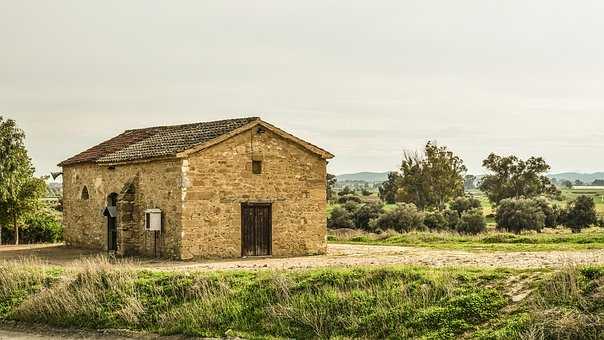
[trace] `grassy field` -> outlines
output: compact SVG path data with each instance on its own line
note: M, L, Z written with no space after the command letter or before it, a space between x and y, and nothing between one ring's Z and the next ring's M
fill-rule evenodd
M475 251L536 251L604 249L604 228L591 228L577 234L572 234L569 230L561 229L546 229L544 233L529 233L518 235L507 233L492 231L477 235L462 235L452 232L419 232L399 233L391 231L382 234L378 234L356 231L345 233L338 233L331 231L327 239L331 242L362 244L390 245L422 247L438 249L455 249Z
M29 323L39 323L53 326L87 329L127 329L169 334L218 337L237 336L252 338L282 337L306 339L313 338L380 338L469 339L566 338L596 338L604 329L600 320L604 313L604 268L568 268L554 271L504 270L426 269L411 267L339 268L295 271L166 272L141 270L130 264L114 265L100 258L96 261L65 269L49 267L33 262L0 262L0 319Z

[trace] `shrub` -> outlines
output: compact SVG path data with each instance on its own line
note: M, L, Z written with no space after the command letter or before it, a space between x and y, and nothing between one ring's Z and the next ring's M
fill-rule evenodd
M361 203L362 201L360 197L353 195L343 195L338 198L337 202L341 204L346 204L344 203L350 202Z
M384 213L372 223L371 227L374 229L379 228L383 230L389 229L393 229L397 231L410 231L414 229L423 229L424 214L418 210L414 204L410 203L399 203L396 208Z
M353 228L353 222L350 213L345 209L341 207L334 207L327 221L327 227L332 229L341 228Z
M26 217L19 229L20 243L30 244L31 243L55 243L63 240L63 227L54 214L50 210L44 209ZM2 229L2 243L8 244L16 242L15 241L14 229L9 225Z
M556 227L559 223L560 214L561 210L557 205L551 205L547 199L543 198L534 199L535 204L539 207L544 214L545 217L544 224L545 227L552 228Z
M353 214L353 219L356 227L361 228L367 230L369 229L370 221L379 217L383 212L383 205L379 203L369 203L359 207Z
M449 222L447 218L446 218L444 214L438 211L434 211L436 212L430 212L425 214L424 222L425 226L429 228L431 230L443 230L449 228Z
M581 229L597 223L597 217L593 198L583 195L577 197L574 201L570 202L564 214L564 224L569 227L575 232L580 232Z
M475 208L466 211L461 215L461 219L456 228L459 233L468 234L477 234L486 231L486 222L481 208Z
M356 212L361 206L359 203L351 201L349 201L342 205L342 206L345 210L352 214Z
M450 203L450 208L458 212L460 216L465 212L469 210L474 209L481 208L481 204L479 200L475 198L471 197L466 197L460 196L462 197L457 197L454 201Z
M498 228L503 229L517 234L524 230L534 230L541 231L545 224L545 215L538 203L534 200L521 198L521 199L510 198L502 200L497 208L496 219Z
M26 227L22 228L20 232L20 238L23 243L55 243L63 240L63 226L59 223L54 215L50 211L42 210L26 218L25 223Z
M444 216L447 221L448 228L452 230L456 229L456 228L460 221L460 216L458 212L454 210L447 209L447 210L442 211Z

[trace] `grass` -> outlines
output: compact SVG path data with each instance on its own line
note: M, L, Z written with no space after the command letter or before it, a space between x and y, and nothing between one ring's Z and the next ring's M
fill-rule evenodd
M571 268L554 271L454 269L428 269L401 266L364 268L339 268L293 271L167 272L141 270L130 264L113 264L105 259L100 259L63 271L33 263L0 263L2 290L2 301L11 301L3 310L0 319L84 329L118 328L172 334L215 337L234 336L253 338L279 337L296 338L406 338L443 339L463 338L486 339L515 339L536 334L543 338L593 338L603 330L600 318L604 309L604 268ZM525 299L517 299L518 294L524 294Z
M393 231L377 234L358 231L338 232L330 231L328 238L329 242L343 243L409 246L442 249L456 249L476 251L536 251L571 250L604 249L604 228L591 228L575 235L568 230L560 229L546 229L544 233L529 233L518 235L494 231L476 235L463 235L452 232L420 232L398 233Z

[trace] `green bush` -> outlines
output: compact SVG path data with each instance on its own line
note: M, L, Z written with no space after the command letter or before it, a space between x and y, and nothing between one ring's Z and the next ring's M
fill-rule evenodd
M386 212L372 222L371 226L373 230L379 228L383 230L392 229L398 231L409 231L417 229L424 229L423 220L424 222L424 214L418 210L414 204L410 203L398 203L396 208Z
M545 221L546 217L540 206L535 200L522 198L520 199L511 198L502 200L497 208L496 216L497 228L518 234L519 233L524 230L532 230L541 231L545 225Z
M460 233L467 234L477 234L486 231L486 222L481 208L475 208L464 212L461 216L460 222L457 226L456 230Z
M327 220L327 227L332 229L343 228L353 228L353 223L351 214L345 209L341 207L334 207L331 214Z
M557 205L551 205L547 199L543 198L534 199L535 204L539 206L545 217L544 222L544 226L548 228L553 228L558 226L561 210Z
M360 197L353 195L343 195L338 198L337 202L341 204L346 204L344 203L350 202L361 203L362 201Z
M355 210L352 217L355 225L357 228L361 228L369 231L370 221L379 217L383 212L383 205L380 203L369 203L359 207L359 208Z
M597 216L595 208L595 204L593 198L583 195L577 197L574 201L570 202L564 214L563 223L575 232L580 232L580 230L589 226L597 223Z
M56 243L63 240L63 227L54 214L49 210L44 209L39 211L34 214L28 215L19 229L20 243L28 244L35 243ZM15 239L14 231L11 225L2 229L2 239L3 243L14 243Z
M454 210L448 209L443 211L443 215L447 221L448 229L455 230L460 221L460 216L458 212Z
M450 209L451 209L457 212L460 216L465 212L470 210L473 209L481 208L481 204L479 200L475 198L471 197L465 197L461 196L461 197L454 198L456 199L450 204Z
M446 230L449 226L449 222L447 218L446 218L444 214L438 211L430 212L425 214L424 225L431 230Z

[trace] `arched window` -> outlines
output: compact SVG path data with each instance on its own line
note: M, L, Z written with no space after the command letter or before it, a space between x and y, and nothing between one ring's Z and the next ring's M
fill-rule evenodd
M81 193L81 199L84 200L88 200L89 198L89 194L88 190L86 186L84 186Z

